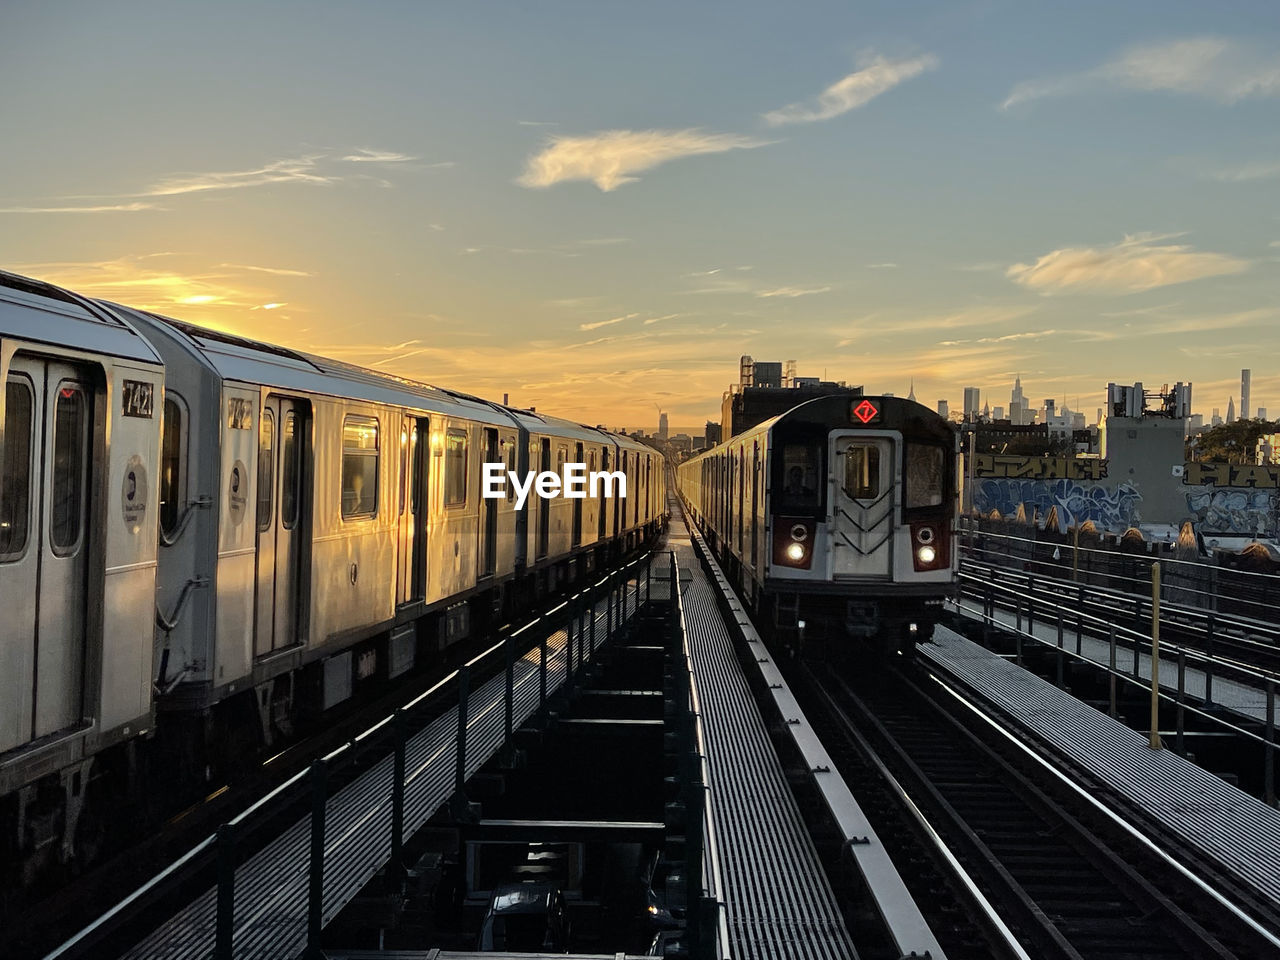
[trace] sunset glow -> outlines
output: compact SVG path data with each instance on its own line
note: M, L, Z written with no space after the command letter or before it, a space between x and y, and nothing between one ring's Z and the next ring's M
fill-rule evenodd
M1223 407L1243 365L1280 349L1280 223L1276 219L1280 38L1274 19L1186 4L1072 7L1073 26L1048 28L1048 12L1007 5L921 10L817 4L807 9L707 5L502 7L502 15L466 4L373 8L238 4L168 17L150 3L78 7L73 27L57 6L23 4L7 15L0 71L21 94L2 107L19 136L0 158L0 266L118 302L549 412L612 425L651 425L658 405L683 426L715 418L740 354L797 362L798 372L916 396L930 406L972 384L998 398L1020 373L1031 397L1068 396L1091 414L1108 382L1194 380L1196 410ZM1254 402L1280 409L1280 373L1256 370Z

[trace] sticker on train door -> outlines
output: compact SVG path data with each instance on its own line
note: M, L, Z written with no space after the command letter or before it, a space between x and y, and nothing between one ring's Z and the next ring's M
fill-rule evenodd
M127 461L122 489L122 512L125 525L131 534L137 534L146 516L148 492L146 469L141 458L135 454Z

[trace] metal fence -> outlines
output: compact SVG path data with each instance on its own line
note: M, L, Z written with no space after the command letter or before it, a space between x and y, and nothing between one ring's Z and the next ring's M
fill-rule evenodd
M653 592L653 554L643 554L506 636L349 741L321 758L253 804L46 958L101 955L94 945L136 911L165 900L167 890L191 888L193 882L214 872L215 885L164 922L124 956L230 960L234 958L318 955L323 927L385 866L394 880L404 876L404 842L447 802L457 816L467 815L466 780L510 742L514 731L545 708L558 691L568 689L599 648L626 629Z

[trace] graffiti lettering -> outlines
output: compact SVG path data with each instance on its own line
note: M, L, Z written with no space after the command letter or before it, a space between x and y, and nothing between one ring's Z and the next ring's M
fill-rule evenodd
M1280 465L1258 465L1203 462L1189 462L1184 465L1183 485L1199 486L1236 487L1258 489L1280 489Z
M978 478L1040 479L1098 480L1107 477L1107 461L1089 458L1043 457L1032 457L992 454L977 454L974 464L974 474Z

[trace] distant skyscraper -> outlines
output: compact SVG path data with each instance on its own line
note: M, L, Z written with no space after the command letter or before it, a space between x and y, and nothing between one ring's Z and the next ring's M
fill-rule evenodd
M1240 419L1250 419L1250 401L1251 369L1242 369L1241 374L1241 398Z
M657 436L661 438L665 439L669 436L668 417L667 413L660 413L659 423Z
M1267 408L1263 407L1258 407L1256 411L1256 415L1257 419L1262 420L1267 420Z
M1001 406L993 407L992 416L994 420L1001 420L1005 419L1005 409Z
M1220 412L1220 408L1213 408L1210 422L1211 426L1220 426L1223 422Z
M963 404L964 418L967 421L974 421L978 419L980 400L980 391L978 387L965 387Z
M1226 420L1228 424L1235 422L1236 418L1235 414L1234 397L1229 397L1227 409Z
M939 416L945 419L949 419L949 402L945 399L941 399L937 401L937 412Z
M1010 405L1010 419L1015 424L1023 424L1027 409L1026 399L1021 385L1020 374L1015 377L1015 384L1011 392Z
M914 393L914 382L913 377L910 382L910 388L909 393L907 399L913 402L918 402L916 397Z

